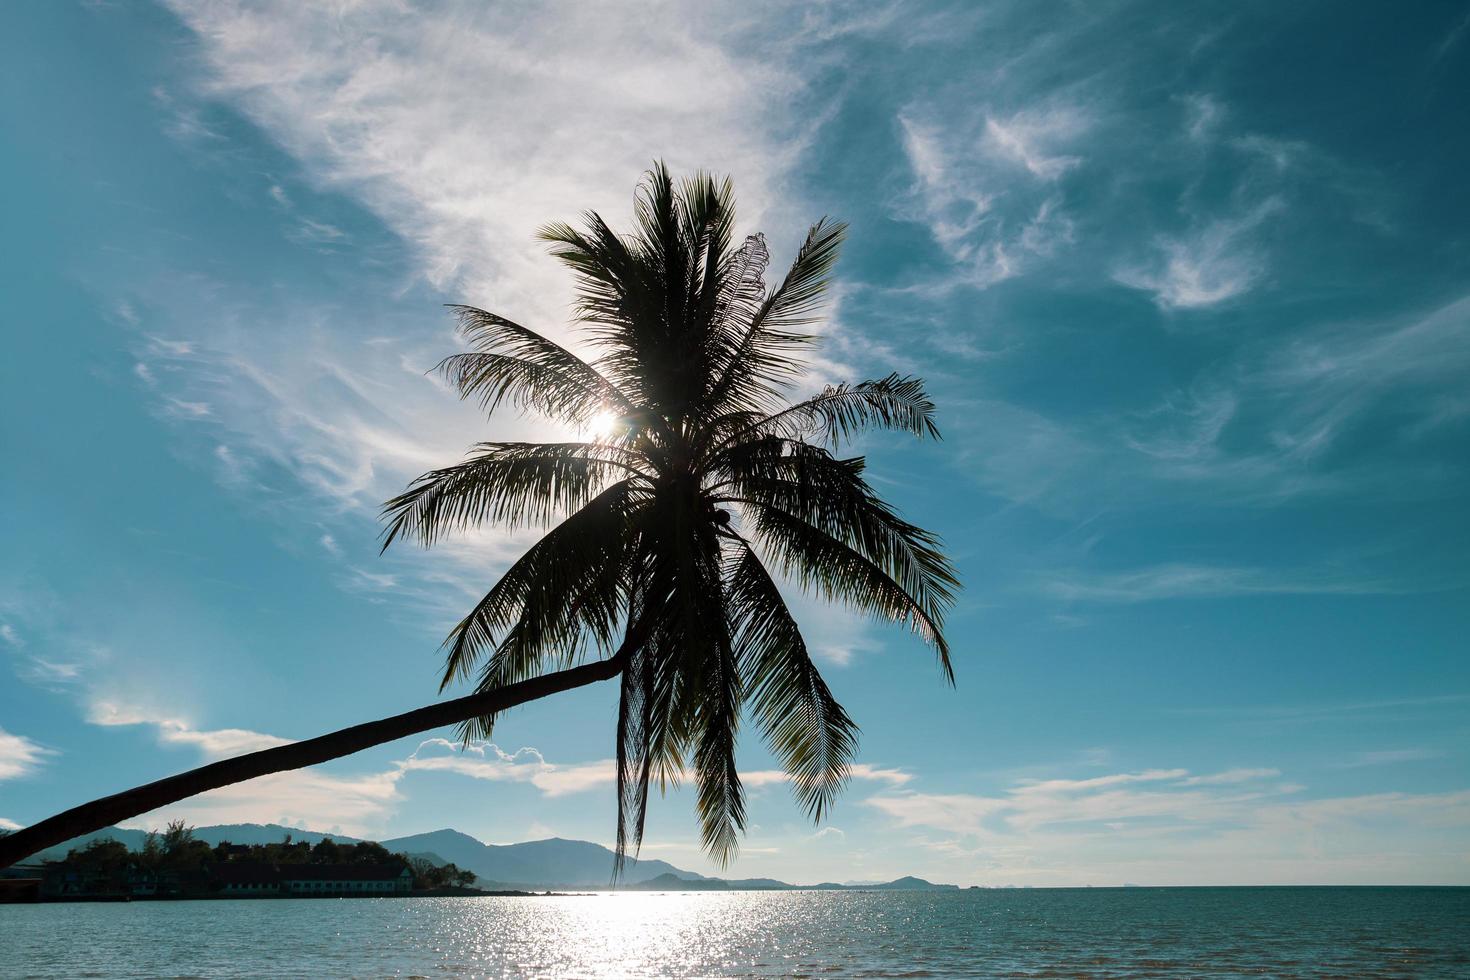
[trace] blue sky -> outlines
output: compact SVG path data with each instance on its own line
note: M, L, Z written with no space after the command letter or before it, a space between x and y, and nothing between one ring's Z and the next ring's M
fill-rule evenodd
M1470 8L1464 4L1099 4L549 5L181 3L0 5L0 275L6 355L0 365L0 825L22 825L80 801L215 758L410 708L433 699L443 632L528 539L490 530L431 551L375 555L377 503L478 439L546 434L536 419L483 420L423 373L456 345L442 302L470 301L565 337L570 284L531 238L536 226L592 208L625 222L635 181L653 157L733 175L749 229L766 231L779 260L823 213L852 222L824 347L808 383L906 371L931 381L946 439L937 447L876 440L862 447L891 498L946 539L967 586L950 628L959 686L950 691L917 641L807 602L798 607L835 690L863 726L862 764L827 827L807 825L755 737L742 746L754 824L732 873L812 881L920 875L959 883L1470 882L1470 395ZM584 690L508 715L489 744L461 754L419 738L180 804L139 823L273 821L375 837L453 826L495 843L552 835L611 840L612 689ZM687 792L655 805L645 853L705 872Z

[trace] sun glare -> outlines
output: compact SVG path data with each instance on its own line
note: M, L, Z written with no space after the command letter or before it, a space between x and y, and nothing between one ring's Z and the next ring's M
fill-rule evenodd
M594 441L603 441L611 437L615 432L618 426L618 417L615 413L608 411L603 411L598 413L590 419L587 425L587 434Z

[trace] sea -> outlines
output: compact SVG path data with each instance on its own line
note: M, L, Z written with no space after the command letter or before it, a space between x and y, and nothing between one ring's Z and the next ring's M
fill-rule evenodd
M522 977L577 978L789 977L1260 978L1470 978L1470 888L1252 888L989 889L948 892L735 892L635 893L521 897L296 899L0 906L0 977Z

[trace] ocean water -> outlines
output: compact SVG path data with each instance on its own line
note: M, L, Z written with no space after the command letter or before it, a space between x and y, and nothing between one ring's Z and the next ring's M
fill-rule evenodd
M557 897L266 900L0 906L0 977L313 977L456 976L588 978L677 977L1341 977L1470 978L1470 888L1138 888L963 891L958 893L696 893L599 895Z

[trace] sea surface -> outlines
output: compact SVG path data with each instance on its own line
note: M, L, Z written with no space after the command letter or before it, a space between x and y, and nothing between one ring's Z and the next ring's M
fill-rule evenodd
M953 893L673 893L504 898L306 899L0 906L0 976L35 977L629 977L1271 977L1470 978L1470 889L1466 888L1132 888L1105 889L972 890Z

